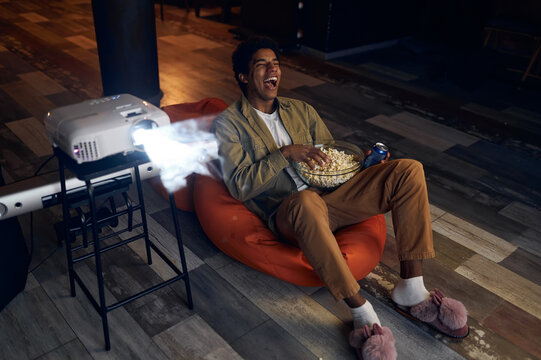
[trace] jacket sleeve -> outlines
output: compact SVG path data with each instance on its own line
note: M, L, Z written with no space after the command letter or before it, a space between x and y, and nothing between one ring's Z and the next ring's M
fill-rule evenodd
M313 138L315 143L324 143L333 142L333 138L330 132L325 124L315 109L311 105L307 104L306 105L307 118L309 122L309 126L312 138Z
M219 147L218 155L219 154L222 167L222 173L224 177L224 181L233 197L243 202L253 198L262 193L270 189L274 186L277 176L283 169L289 165L287 161L279 150L273 151L262 158L258 160L253 160L250 155L243 148L237 128L222 114L214 121L214 131L218 141Z

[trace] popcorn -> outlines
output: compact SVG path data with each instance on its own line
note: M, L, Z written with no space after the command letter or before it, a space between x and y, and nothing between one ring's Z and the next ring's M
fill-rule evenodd
M340 185L352 178L360 169L360 164L355 155L345 153L344 151L333 148L323 148L321 149L331 160L323 166L321 166L313 160L311 160L315 168L312 170L306 163L302 162L295 163L301 178L310 185L315 187L331 189Z

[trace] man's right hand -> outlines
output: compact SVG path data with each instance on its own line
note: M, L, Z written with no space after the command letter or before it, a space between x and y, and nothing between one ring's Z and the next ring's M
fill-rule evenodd
M321 166L325 166L330 160L328 156L324 152L319 149L312 146L306 145L302 145L294 144L292 145L287 145L280 148L280 150L285 158L289 161L304 162L312 169L316 168L314 162L309 160L313 160Z

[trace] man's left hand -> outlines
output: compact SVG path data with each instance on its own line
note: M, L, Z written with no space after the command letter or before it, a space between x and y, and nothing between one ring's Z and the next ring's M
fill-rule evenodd
M390 157L390 152L387 152L387 154L385 158L386 159L381 160L380 163L383 163L388 161ZM372 152L372 150L371 149L364 151L365 157L365 158L369 156Z

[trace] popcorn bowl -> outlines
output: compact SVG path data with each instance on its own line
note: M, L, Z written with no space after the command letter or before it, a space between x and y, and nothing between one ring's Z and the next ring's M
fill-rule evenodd
M315 164L315 168L311 169L305 162L293 162L293 166L303 181L310 186L326 190L331 190L336 188L350 179L361 170L364 159L364 155L356 145L342 141L337 141L333 143L312 145L319 148L331 158L331 162L324 165Z

